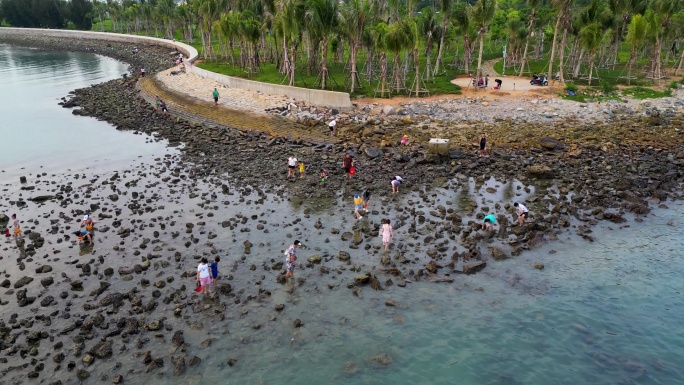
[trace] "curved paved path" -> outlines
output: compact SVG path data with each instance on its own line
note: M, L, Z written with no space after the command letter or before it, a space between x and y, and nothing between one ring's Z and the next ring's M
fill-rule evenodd
M286 138L290 140L300 140L317 144L338 143L336 138L328 136L326 127L319 126L309 127L291 120L283 118L220 106L215 106L214 103L196 98L188 94L182 94L177 91L169 89L163 85L153 76L149 76L139 79L137 86L143 98L153 105L158 95L166 104L170 113L191 122L213 124L225 126L243 131L260 133L275 137Z

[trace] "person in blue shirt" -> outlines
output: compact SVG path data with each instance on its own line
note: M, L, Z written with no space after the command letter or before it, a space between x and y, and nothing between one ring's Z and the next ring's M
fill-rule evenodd
M217 256L213 262L211 262L210 266L211 282L215 284L218 277L218 262L220 262L220 257Z
M484 230L488 230L493 231L493 225L496 224L496 216L492 214L487 214L483 220L482 225L482 229Z

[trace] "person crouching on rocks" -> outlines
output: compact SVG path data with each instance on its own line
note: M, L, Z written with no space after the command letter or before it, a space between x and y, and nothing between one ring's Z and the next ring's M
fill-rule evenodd
M518 225L522 226L527 218L529 213L527 207L522 204L515 202L514 205L518 219Z
M492 214L489 214L484 217L482 224L482 229L485 230L493 231L493 225L496 224L497 220L496 221L496 216Z
M399 187L403 181L403 180L404 179L399 176L395 176L390 183L391 183L392 191L393 193L397 193L399 191Z

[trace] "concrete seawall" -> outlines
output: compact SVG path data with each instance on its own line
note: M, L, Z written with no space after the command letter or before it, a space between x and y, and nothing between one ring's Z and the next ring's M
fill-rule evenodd
M272 95L284 95L310 104L334 108L348 108L352 106L349 93L317 90L266 83L223 75L192 66L187 64L186 71L200 77L206 78L228 87L245 89ZM194 62L198 56L198 51L190 45L171 40L142 36L101 32L45 29L13 28L0 28L0 34L8 35L37 36L71 39L85 39L105 41L128 42L141 45L148 44L166 47L179 51L187 58L186 62Z

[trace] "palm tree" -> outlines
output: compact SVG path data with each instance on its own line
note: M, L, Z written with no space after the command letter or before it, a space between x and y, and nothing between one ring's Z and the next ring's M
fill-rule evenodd
M219 13L221 9L219 0L193 0L191 4L197 14L203 50L203 56L205 59L214 57L212 41L214 21L218 18Z
M451 8L451 4L452 0L440 0L440 10L442 19L440 40L439 44L438 53L436 60L435 67L433 74L435 77L439 72L439 68L442 61L442 56L444 48L444 40L447 32L447 28L449 21L449 15Z
M344 34L349 41L350 53L350 73L351 81L350 94L355 92L357 79L361 83L357 68L357 51L362 42L364 31L368 23L373 16L375 9L374 3L368 0L349 0L341 6L339 24L343 29Z
M232 65L235 66L234 45L234 41L240 34L240 14L231 10L230 12L221 14L219 21L219 30L222 35L226 40L227 50L230 56Z
M261 35L261 24L254 13L251 10L247 9L240 14L240 20L239 29L240 35L244 41L247 48L247 59L243 66L246 66L248 74L255 73L259 66L258 45Z
M434 43L433 38L440 33L440 32L435 13L433 8L428 6L422 9L420 17L420 25L419 31L421 35L425 37L426 47L426 81L431 80L432 73L431 66L431 56ZM415 38L418 38L417 34Z
M590 70L589 74L588 85L591 86L594 64L595 55L602 42L603 36L600 23L595 21L585 26L580 30L579 35L580 42L584 50L588 52L590 56Z
M374 50L379 51L380 71L380 97L384 97L386 82L387 84L387 37L389 29L388 25L383 22L381 22L374 26L371 32L373 38Z
M671 18L675 11L680 9L680 0L654 0L651 4L651 8L653 15L651 25L651 30L653 31L655 40L654 49L654 59L651 68L651 76L659 82L662 77L661 58L662 44L663 38L667 31ZM659 23L661 25L655 25Z
M191 9L186 3L181 5L175 6L174 12L174 16L179 22L181 30L182 35L182 39L187 42L192 42L193 38L192 29L191 30L192 20Z
M609 0L608 4L611 14L614 15L614 22L617 32L614 37L612 44L612 63L617 63L620 43L629 24L630 18L633 14L643 14L647 8L649 0Z
M552 2L557 11L556 21L553 38L552 48L549 61L548 79L553 79L553 64L557 46L557 42L558 32L562 24L564 26L563 31L563 37L560 49L561 53L559 71L560 81L564 83L564 78L562 70L562 64L565 47L565 36L567 32L567 24L571 7L575 0L552 0Z
M528 25L528 31L526 39L525 46L521 59L521 65L519 75L522 78L525 67L527 59L528 50L530 39L533 29L534 24L536 20L536 12L538 5L539 7L540 0L527 0L527 4L531 7L530 13L530 17Z
M644 41L648 32L649 24L641 14L637 14L633 16L628 28L627 41L630 45L631 49L628 64L628 71L627 84L631 85L631 76L632 68L637 51L638 48Z
M276 6L278 10L277 17L277 22L282 30L283 36L283 69L288 77L290 86L294 86L295 76L296 52L298 41L300 34L301 17L303 8L302 2L298 0L280 0Z
M472 44L475 32L476 32L472 22L472 18L469 9L465 4L459 3L454 10L453 19L456 26L458 34L462 35L464 40L464 56L463 54L465 72L469 74L469 67L471 59L471 54L473 49Z
M484 37L490 22L494 15L497 5L497 0L478 0L473 9L472 16L474 23L477 27L479 32L479 50L477 72L477 77L478 79L482 77L482 72L481 68L483 51Z
M400 61L400 55L401 51L412 46L414 37L410 22L405 19L389 25L385 39L385 44L388 50L392 51L394 55L394 62L392 78L392 88L395 92L399 92L405 88L405 81Z
M330 36L338 26L338 4L337 0L306 0L306 5L305 18L307 22L307 26L309 30L310 36L316 36L320 40L321 62L320 67L321 89L325 89L327 80L329 73L327 66L328 44Z

